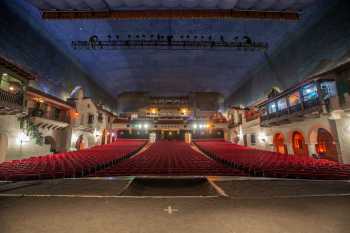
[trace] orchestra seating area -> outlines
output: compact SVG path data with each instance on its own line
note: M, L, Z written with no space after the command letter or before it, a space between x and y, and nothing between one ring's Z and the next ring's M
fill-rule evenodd
M146 141L142 140L119 140L111 144L98 146L87 149L76 151L42 156L32 157L25 159L8 161L0 164L0 180L7 180L16 181L21 180L44 179L57 178L78 177L85 176L92 172L103 169L129 157L137 152L145 145Z
M315 159L310 157L293 155L286 155L268 151L260 150L229 143L222 141L207 141L204 140L195 142L199 149L215 160L231 166L232 167L243 171L252 176L259 176L285 178L318 179L350 179L350 165L347 165L323 159Z
M194 142L205 155L199 152L183 141L167 140L161 140L140 151L147 142L143 140L120 139L111 144L98 146L78 151L42 156L32 157L25 159L8 161L0 164L0 180L7 180L11 181L89 176L105 177L114 176L238 176L258 176L282 178L325 179L350 179L350 165L343 164L323 159L316 159L304 156L286 155L242 146L225 142L221 140L198 140Z
M90 176L108 176L137 175L141 176L145 175L156 176L162 175L165 176L169 175L176 176L200 176L211 175L234 176L244 176L245 173L237 169L231 168L215 161L192 149L189 144L181 141L158 141L150 146L148 149L135 156L116 165L103 170L98 171Z

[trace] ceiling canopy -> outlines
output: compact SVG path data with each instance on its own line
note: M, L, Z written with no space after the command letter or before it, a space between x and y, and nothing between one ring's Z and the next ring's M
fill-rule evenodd
M69 57L86 71L94 81L109 93L115 96L124 91L152 91L158 94L165 93L187 93L193 91L217 91L227 96L247 77L247 73L259 64L267 62L267 56L284 43L288 43L291 38L298 32L312 24L313 18L317 18L324 7L326 0L319 1L309 0L59 0L27 0L32 4L27 7L31 14L23 17L34 17L36 24L55 45L66 53ZM136 20L93 20L89 19L69 20L42 20L40 10L105 10L136 9L143 8L160 9L164 8L219 9L274 10L296 10L301 13L300 21L262 20L250 20L238 19L234 20L216 19L171 19L156 20L152 19ZM178 39L185 38L212 38L218 42L222 39L231 40L247 36L254 41L269 43L269 49L265 52L257 50L253 51L226 49L204 49L198 48L186 50L181 49L153 48L144 49L136 48L109 50L81 50L72 48L72 41L87 40L95 35L100 39L119 38L125 40L144 37L149 38L153 35L167 36L171 35Z
M58 0L28 0L41 10L92 10L96 11L107 10L116 10L126 8L150 8L154 9L173 8L207 8L214 9L212 8L223 9L236 9L267 10L279 11L284 10L301 10L316 0Z

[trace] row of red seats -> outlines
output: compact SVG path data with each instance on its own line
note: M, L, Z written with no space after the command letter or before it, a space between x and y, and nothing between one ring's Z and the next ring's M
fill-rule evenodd
M317 179L350 179L350 165L343 164L323 159L316 159L306 156L286 155L275 152L266 151L224 142L214 141L196 141L195 144L206 154L216 160L231 166L231 167L243 170L250 175L257 176L288 178Z
M129 157L141 149L146 142L143 140L118 140L112 144L97 146L91 148L78 151L68 152L49 155L32 157L24 159L8 161L0 164L0 180L11 180L13 181L24 180L58 178L71 177L78 177L87 175L98 170L103 169Z
M245 175L245 173L237 169L228 167L209 158L194 150L186 143L179 141L158 141L151 145L148 149L133 157L120 163L106 169L98 171L90 176L119 176L123 175L126 176L133 175L144 176L149 175L190 176L222 175Z

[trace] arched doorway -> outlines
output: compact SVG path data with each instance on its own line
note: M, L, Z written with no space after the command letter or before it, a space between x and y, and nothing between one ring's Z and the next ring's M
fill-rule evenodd
M46 136L44 139L44 144L46 145L50 145L50 151L51 153L55 153L57 152L56 143L53 137L51 136Z
M107 131L108 130L104 129L102 135L101 141L101 145L107 144L106 143L107 135Z
M308 156L308 149L306 143L305 145L305 140L303 134L297 131L296 130L293 134L292 139L293 150L295 155Z
M322 128L319 128L317 132L317 138L316 151L318 155L319 153L320 158L327 159L334 161L338 161L338 155L336 145L334 142L333 137L328 131Z
M284 142L284 138L283 134L279 133L276 133L274 137L274 143L276 152L283 154L288 154L288 151L286 146Z
M8 138L6 134L0 134L0 163L4 162L6 159L6 154L8 147Z
M75 146L77 150L81 150L85 148L86 143L84 139L83 135L80 135L77 140Z

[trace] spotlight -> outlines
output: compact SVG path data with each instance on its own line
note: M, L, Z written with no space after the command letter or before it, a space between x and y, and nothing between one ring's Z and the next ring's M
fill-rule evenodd
M193 129L197 129L198 125L197 127L197 124L193 124Z

